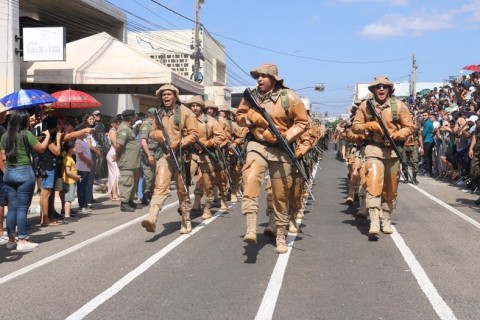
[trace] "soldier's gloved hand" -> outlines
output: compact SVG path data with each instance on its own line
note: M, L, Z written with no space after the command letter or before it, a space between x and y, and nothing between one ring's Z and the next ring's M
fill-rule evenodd
M263 136L266 142L271 143L277 143L278 141L276 137L271 131L267 129L263 132Z
M162 143L166 141L165 140L163 134L160 130L152 130L149 135L150 139L157 141Z
M376 121L370 121L366 123L365 124L365 129L371 132L375 132L381 134L383 134L383 132L378 122Z
M211 139L208 140L200 139L200 141L205 147L210 148L214 147L215 146L213 140Z
M254 126L262 128L267 128L268 126L268 122L263 118L261 114L253 109L249 109L247 112L247 118Z
M405 138L401 132L397 131L391 133L391 136L393 140L397 140L400 141L405 140Z
M302 157L303 157L303 151L297 148L295 151L295 157L299 159Z
M179 147L179 142L177 141L173 141L175 142L172 142L171 146L174 151L177 151Z

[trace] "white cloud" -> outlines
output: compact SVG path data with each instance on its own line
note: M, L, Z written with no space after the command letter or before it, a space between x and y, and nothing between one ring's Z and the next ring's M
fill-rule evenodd
M366 38L378 38L396 36L420 36L428 32L446 29L453 27L455 15L450 12L423 12L425 13L408 16L404 16L397 14L386 15L377 22L366 26L361 30L360 35Z

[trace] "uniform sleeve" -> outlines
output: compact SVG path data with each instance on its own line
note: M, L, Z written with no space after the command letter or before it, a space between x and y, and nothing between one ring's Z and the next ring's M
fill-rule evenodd
M198 131L198 122L196 117L194 113L189 109L185 107L182 107L182 113L184 113L184 128L183 132L184 134L181 141L183 147L187 147L191 145L196 142L199 138Z
M397 131L399 135L405 139L413 133L414 127L413 121L410 112L403 102L397 100L397 102L399 113L399 119L400 129Z
M363 101L359 107L359 108L355 114L355 116L352 123L352 129L353 133L357 134L361 134L366 135L365 124L367 121L366 106L367 100L366 100L364 101Z
M139 133L139 137L142 139L148 139L150 134L150 129L151 125L148 123L143 123L140 129Z
M288 128L285 134L285 138L289 143L295 140L303 133L308 130L309 124L307 112L303 103L300 97L294 92L289 90L288 94L289 102L289 117L292 121L292 127Z
M235 120L238 125L242 127L247 127L251 124L250 123L247 117L247 113L250 108L243 98L241 100L235 116Z
M207 140L205 146L209 148L217 146L222 146L225 142L226 139L224 130L222 129L221 125L218 121L213 118L209 118L212 120L212 124L213 134L212 138Z
M117 132L117 136L116 143L121 146L124 147L126 142L128 138L128 134L126 130L123 128L119 129Z

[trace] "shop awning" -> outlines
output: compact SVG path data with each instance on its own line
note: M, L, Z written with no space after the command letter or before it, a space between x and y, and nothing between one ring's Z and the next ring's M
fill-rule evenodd
M80 87L84 86L101 88L97 91L121 91L121 93L154 93L154 89L163 84L170 83L179 88L181 94L203 94L204 90L203 86L175 72L122 42L103 32L92 36L68 43L66 50L66 61L22 63L21 70L21 82L28 84L46 84L67 85L72 87Z

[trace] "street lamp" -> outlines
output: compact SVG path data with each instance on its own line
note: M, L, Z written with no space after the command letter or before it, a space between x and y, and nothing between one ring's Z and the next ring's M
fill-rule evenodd
M313 88L316 91L323 92L325 90L325 86L324 83L315 83L314 86L310 86L302 88L297 89L293 90L296 91L307 89Z

